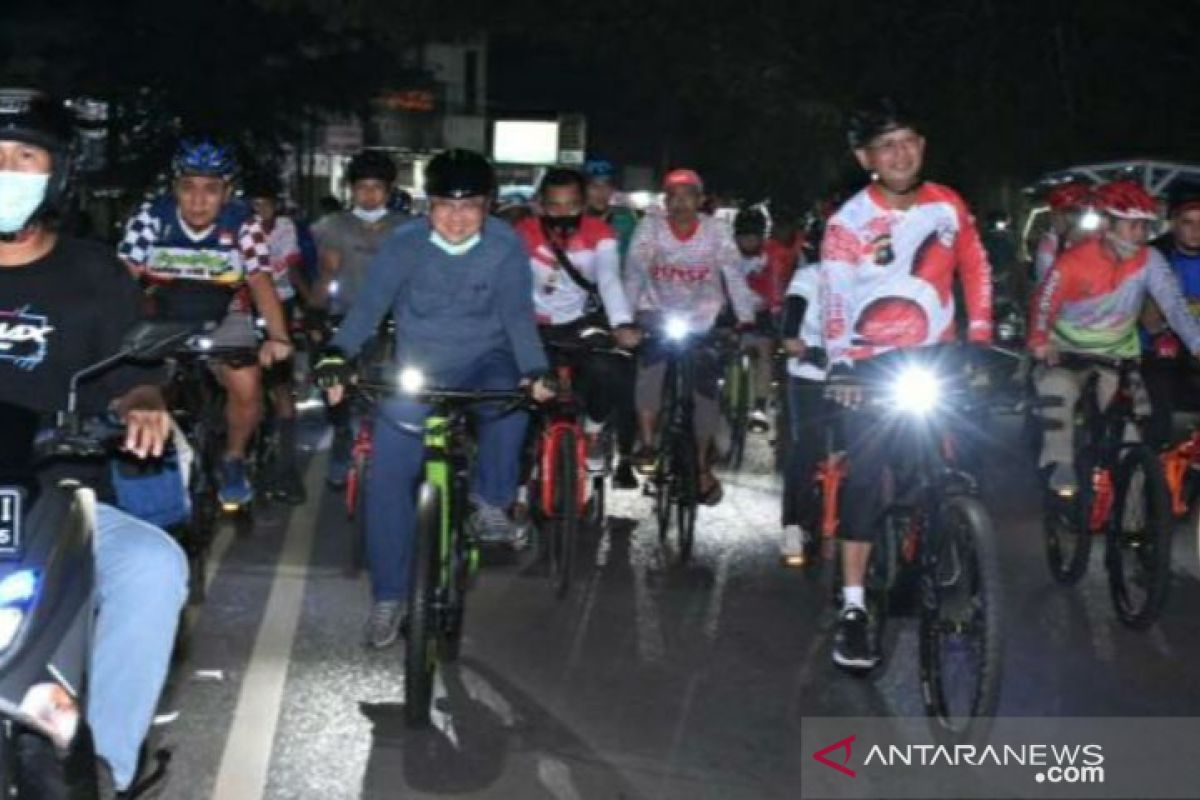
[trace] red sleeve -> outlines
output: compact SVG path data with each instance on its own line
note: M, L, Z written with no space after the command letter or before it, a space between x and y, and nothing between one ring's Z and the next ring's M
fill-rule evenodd
M968 324L968 338L970 342L990 343L992 338L992 272L974 220L962 199L955 195L954 204L959 220L959 233L956 238L955 247L959 275L963 285Z

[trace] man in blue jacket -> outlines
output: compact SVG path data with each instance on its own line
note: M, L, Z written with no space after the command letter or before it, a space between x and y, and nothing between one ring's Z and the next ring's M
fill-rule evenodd
M421 369L431 385L470 389L511 389L519 384L528 385L535 400L546 400L552 395L540 379L548 367L536 327L532 298L532 278L524 245L510 227L487 216L495 181L491 166L483 156L467 150L452 150L435 157L426 169L426 191L430 198L429 217L411 221L395 230L369 265L362 291L314 370L318 383L329 391L331 403L338 403L351 371L349 364L390 309L396 322L396 363ZM366 626L367 645L377 648L389 647L398 637L408 585L415 520L415 492L397 491L397 487L416 487L425 453L422 437L401 426L419 429L429 409L411 399L397 396L382 404L379 413L392 421L374 426L374 447L366 494L367 554L375 603ZM497 415L494 410L479 414L477 471L472 486L472 526L480 540L501 541L512 539L513 528L506 511L516 495L520 453L528 418L522 413Z

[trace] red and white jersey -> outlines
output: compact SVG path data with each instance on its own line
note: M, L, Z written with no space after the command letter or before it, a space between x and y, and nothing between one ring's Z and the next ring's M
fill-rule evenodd
M972 342L990 342L992 331L992 274L973 219L961 197L950 188L927 182L918 187L915 203L907 210L892 209L874 183L850 198L829 220L821 248L821 273L823 329L830 362L851 362L870 358L893 349L925 346L952 339L955 333L954 277L961 277L967 309L968 335Z
M296 227L291 219L285 216L277 216L268 231L265 223L263 227L266 232L272 276L276 291L281 300L287 301L292 299L297 295L290 276L291 268L300 264L301 258ZM259 222L263 224L260 217Z
M746 323L754 321L757 299L747 285L745 276L739 266L740 256L728 225L714 218L701 215L694 230L687 232L676 231L666 217L647 214L635 230L625 264L625 293L637 310L686 316L693 330L706 331L712 327L724 304L725 298L722 276L738 320Z
M564 251L571 263L584 279L596 285L602 303L611 325L616 326L631 323L633 315L622 284L616 233L601 218L583 215L579 228L570 238ZM577 284L560 265L548 243L539 218L535 216L523 219L515 227L530 254L535 312L539 324L563 324L575 321L586 313L589 293Z

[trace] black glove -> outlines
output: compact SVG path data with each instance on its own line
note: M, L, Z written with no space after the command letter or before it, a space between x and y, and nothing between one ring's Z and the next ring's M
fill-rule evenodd
M350 360L340 348L334 347L328 347L323 350L313 368L313 379L317 386L323 389L328 389L349 383L353 373Z

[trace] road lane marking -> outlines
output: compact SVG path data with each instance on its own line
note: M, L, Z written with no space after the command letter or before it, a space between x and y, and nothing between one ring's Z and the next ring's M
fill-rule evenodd
M294 514L285 537L269 596L240 692L212 795L213 800L254 800L264 795L293 644L298 626L307 583L307 575L303 567L310 562L319 516L314 510L311 520L299 525ZM319 497L321 478L325 473L323 460L318 460L308 473L309 497Z

